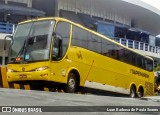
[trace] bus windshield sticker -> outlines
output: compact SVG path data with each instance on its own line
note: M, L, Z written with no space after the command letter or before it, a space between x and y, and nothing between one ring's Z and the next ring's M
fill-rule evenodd
M28 60L30 56L28 55L30 54L26 54L25 57L26 60Z

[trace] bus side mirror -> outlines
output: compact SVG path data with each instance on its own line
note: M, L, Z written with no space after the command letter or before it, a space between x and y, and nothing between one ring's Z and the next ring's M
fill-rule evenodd
M56 36L56 32L52 32L52 36Z
M7 35L6 37L5 35L4 42L4 50L6 50L6 39L8 38L12 39L10 40L13 41L13 36L11 35Z

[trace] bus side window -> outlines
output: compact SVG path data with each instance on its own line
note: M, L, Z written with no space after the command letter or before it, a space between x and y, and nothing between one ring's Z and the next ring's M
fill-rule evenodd
M149 71L153 71L153 65L152 61L151 61L147 59L145 59L145 69Z
M62 59L65 55L67 51L69 44L70 34L70 30L71 26L70 23L64 22L59 21L57 25L55 31L56 34L53 41L54 42L53 44L52 59L54 61L56 61Z

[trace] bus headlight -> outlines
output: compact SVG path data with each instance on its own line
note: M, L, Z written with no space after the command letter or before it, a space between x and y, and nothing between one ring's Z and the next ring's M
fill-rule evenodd
M7 72L13 72L15 71L11 69L7 69Z
M37 68L36 67L35 71L40 71L48 69L48 67L46 66L43 67Z

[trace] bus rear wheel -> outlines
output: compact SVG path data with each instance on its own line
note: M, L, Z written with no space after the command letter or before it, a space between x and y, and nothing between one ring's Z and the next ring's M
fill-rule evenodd
M133 85L130 90L130 97L132 98L136 98L136 89Z
M140 98L144 96L144 92L143 87L140 87L138 91L138 98Z
M76 90L77 84L76 77L74 73L69 73L68 78L68 79L65 90L67 93L74 93Z

